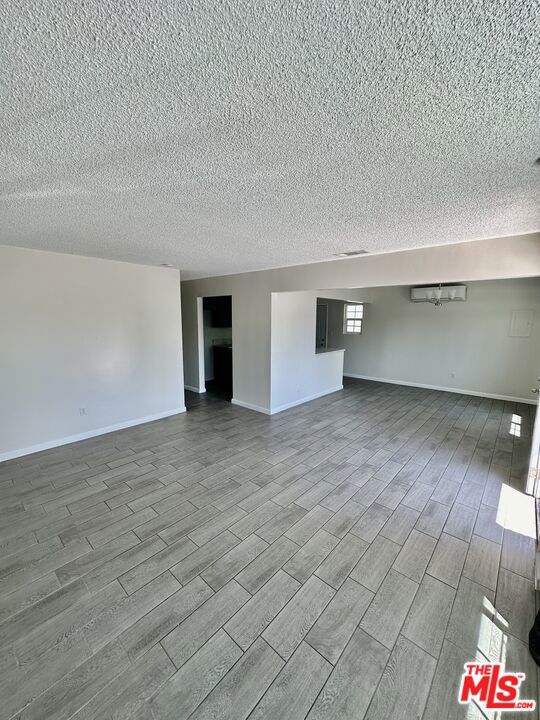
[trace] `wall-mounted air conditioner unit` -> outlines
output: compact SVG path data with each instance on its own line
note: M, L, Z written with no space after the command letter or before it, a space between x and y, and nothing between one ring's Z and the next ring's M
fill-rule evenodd
M437 285L433 286L415 287L410 289L410 298L412 302L429 302L435 305L440 305L444 303L456 301L466 301L467 297L467 286L463 285Z

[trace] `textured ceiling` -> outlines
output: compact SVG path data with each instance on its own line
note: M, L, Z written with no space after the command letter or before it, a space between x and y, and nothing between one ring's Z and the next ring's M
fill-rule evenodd
M533 162L540 153L539 111L540 83L540 4L535 0L393 0L335 1L155 0L6 0L0 7L0 243L150 263L172 263L194 277L323 260L338 252L360 248L379 252L539 230L540 167Z

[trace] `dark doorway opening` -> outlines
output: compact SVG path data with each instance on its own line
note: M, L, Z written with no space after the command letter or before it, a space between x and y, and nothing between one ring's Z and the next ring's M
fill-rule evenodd
M232 296L219 296L217 297L207 297L203 299L204 350L205 384L207 393L220 399L230 401L233 395L233 350L232 327Z

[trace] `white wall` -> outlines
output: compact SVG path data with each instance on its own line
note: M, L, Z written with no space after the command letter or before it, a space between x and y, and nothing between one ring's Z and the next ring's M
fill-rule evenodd
M117 425L129 425L145 419L170 415L184 410L179 271L76 256L0 246L0 460L59 444L64 440L94 435ZM86 408L86 415L80 416L80 408Z
M200 387L198 352L197 298L205 296L233 295L233 331L234 343L233 376L234 398L252 408L267 411L271 408L271 380L270 357L271 293L276 292L318 290L321 297L325 295L321 290L332 288L350 288L480 280L495 278L540 276L540 233L527 235L478 241L342 260L182 282L185 381L188 386Z
M540 278L468 283L468 298L465 303L454 302L439 308L427 303L410 303L408 287L374 289L373 302L365 305L362 336L341 335L341 347L346 348L344 367L345 374L406 383L415 383L470 392L532 401L534 397L530 391L540 373ZM509 336L511 311L531 308L534 312L533 333L527 338ZM338 334L338 314L331 316L332 332Z
M184 370L186 387L203 389L204 378L201 378L198 358L201 344L198 340L203 330L198 325L198 307L202 307L202 297L232 295L233 377L233 397L257 410L268 412L270 404L270 292L258 282L258 273L244 274L182 283L182 299L184 350Z
M274 413L300 403L341 389L343 378L343 351L320 353L315 353L317 292L300 292L273 293L271 301L271 412Z

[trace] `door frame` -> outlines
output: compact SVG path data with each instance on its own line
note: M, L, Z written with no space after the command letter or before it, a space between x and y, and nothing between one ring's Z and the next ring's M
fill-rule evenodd
M537 396L536 412L531 439L531 448L529 466L529 471L527 479L526 493L534 496L539 502L540 498L540 391L540 377L536 380L539 384L533 391Z
M197 344L198 366L198 393L201 394L206 392L205 379L205 369L204 346L204 319L203 300L205 299L201 296L196 298L197 308Z
M537 378L538 385L532 390L537 394L537 399L535 419L531 439L531 448L528 475L525 493L535 496L535 501L536 535L537 547L536 545L534 576L534 585L536 590L540 590L540 553L539 549L540 539L540 391L540 378Z

